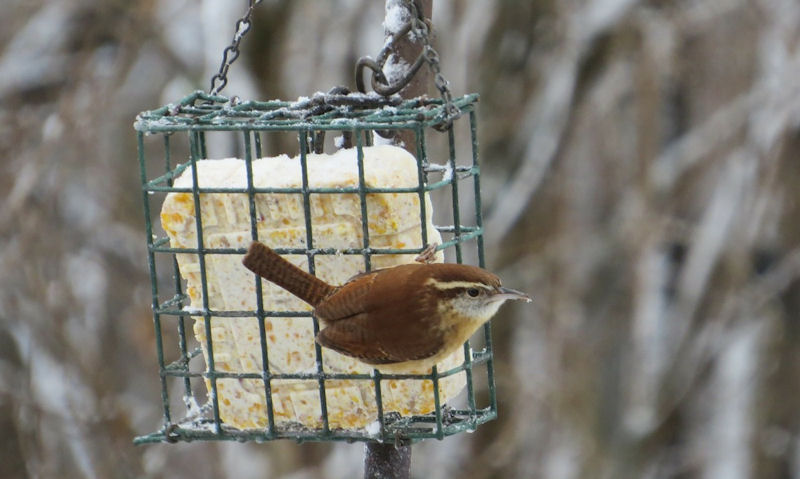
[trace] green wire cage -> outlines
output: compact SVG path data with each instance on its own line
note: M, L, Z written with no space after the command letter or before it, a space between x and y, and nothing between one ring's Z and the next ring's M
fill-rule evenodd
M311 312L275 311L263 306L261 278L254 278L257 308L250 310L213 308L209 303L208 262L211 255L245 255L245 248L214 246L204 241L201 197L208 194L236 196L249 216L251 240L258 240L258 194L293 195L302 199L306 240L303 248L275 248L279 254L305 255L310 273L314 273L316 259L328 255L354 255L363 257L363 270L371 270L373 255L399 254L418 255L424 248L378 248L370 243L368 196L377 193L418 194L422 246L429 243L425 194L435 195L439 206L433 220L447 222L435 227L443 239L436 249L445 252L452 261L484 264L475 106L479 97L474 94L452 99L463 114L445 132L440 132L444 116L443 101L423 97L407 100L394 95L327 93L294 102L274 101L247 101L196 92L176 103L139 114L135 123L144 207L155 338L164 422L158 431L135 438L136 444L200 440L266 441L271 440L412 442L428 438L439 438L470 430L497 417L490 329L488 322L463 349L463 362L443 372L434 367L429 374L354 374L326 371L319 345L314 344L315 370L277 371L271 367L266 321L311 321L315 335L319 327ZM357 195L360 206L363 245L354 249L315 248L311 201L315 195ZM374 188L365 183L363 150L378 140L377 134L384 135L405 134L406 148L416 156L417 186L399 188ZM211 321L257 321L260 364L253 369L223 370L216 367ZM342 379L367 384L373 390L377 415L372 427L349 429L330 425L326 384ZM308 154L325 150L325 134L339 134L344 139L331 148L352 147L358 163L358 185L350 187L321 188L310 185ZM274 135L292 138L303 179L298 187L260 187L254 184L253 161L263 156ZM266 418L263 427L239 428L226 423L220 412L220 385L223 380L257 381ZM197 169L209 156L208 140L211 135L225 135L246 166L246 186L238 188L202 186L198 181ZM280 381L304 382L315 387L321 422L318 428L277 422L272 388ZM189 194L195 213L196 245L176 247L154 218L169 193ZM387 384L393 380L429 382L435 410L425 414L402 415L383 407ZM178 258L181 254L197 255L202 303L188 310L189 299ZM456 374L465 376L465 390L453 405L445 404L439 393L439 382ZM190 185L176 186L175 179L188 171L194 179ZM200 340L187 331L194 321L205 333ZM472 153L466 160L457 158L457 145Z

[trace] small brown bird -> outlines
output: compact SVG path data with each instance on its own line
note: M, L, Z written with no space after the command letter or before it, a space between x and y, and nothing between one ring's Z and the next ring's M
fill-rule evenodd
M414 370L428 370L461 346L478 328L492 317L505 300L532 300L525 293L502 287L499 277L485 270L470 265L433 263L425 264L405 264L356 275L341 286L333 286L295 266L261 243L253 242L242 262L251 271L283 288L312 306L322 328L315 339L321 345L388 372L400 372Z

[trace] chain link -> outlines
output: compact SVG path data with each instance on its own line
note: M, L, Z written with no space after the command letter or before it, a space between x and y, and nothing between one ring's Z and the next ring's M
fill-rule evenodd
M238 58L240 54L239 46L243 38L249 31L252 25L252 17L255 5L261 2L261 0L249 0L249 4L248 9L243 17L237 20L235 27L236 29L231 44L224 49L222 61L218 73L211 78L211 86L209 94L215 97L226 86L228 81L227 76L229 68Z
M369 68L372 72L371 83L374 91L384 96L388 96L398 92L408 85L423 63L427 63L434 76L434 83L444 103L444 107L441 119L442 123L436 127L439 131L449 129L453 121L461 115L461 111L453 102L449 82L442 74L439 55L432 45L430 39L430 24L425 20L415 0L405 0L405 5L411 14L411 19L392 36L391 40L387 41L376 60L366 57L359 59L356 65L356 85L359 92L366 93L363 78L363 68ZM423 45L421 53L406 71L404 75L391 85L382 70L390 55L390 47L406 35L420 39Z
M408 85L424 63L428 65L434 75L434 84L439 92L444 104L441 121L437 129L442 130L449 129L453 121L461 115L461 111L453 102L449 82L441 72L440 57L430 41L430 24L425 19L416 0L405 0L404 3L411 15L411 19L397 31L380 52L377 61L365 56L359 59L356 66L356 84L359 91L366 92L363 82L363 70L368 67L372 72L371 84L374 90L381 95L387 97L398 92ZM211 79L210 96L217 96L228 83L227 75L230 68L240 55L240 45L242 40L252 27L252 17L255 6L262 0L249 0L248 8L244 16L237 20L235 32L231 44L225 48L219 70ZM384 65L390 56L390 47L405 36L421 39L423 45L421 53L401 77L391 85L383 72Z

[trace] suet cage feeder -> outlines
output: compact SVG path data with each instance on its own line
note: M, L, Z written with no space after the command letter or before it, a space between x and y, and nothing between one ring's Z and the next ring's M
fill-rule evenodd
M427 374L398 374L329 372L323 367L320 347L314 343L317 366L314 370L280 371L270 367L271 352L265 325L268 321L306 321L319 331L312 313L279 311L264 308L261 299L262 283L256 278L257 306L253 310L223 309L208 304L207 262L217 255L243 256L247 248L212 245L203 239L202 195L235 196L249 217L249 239L258 240L257 196L268 194L301 198L306 238L302 248L276 249L281 254L305 255L311 273L316 260L327 255L354 255L363 257L363 270L370 270L372 255L389 254L418 255L423 248L382 249L370 243L367 205L370 194L418 194L422 246L429 243L430 232L426 231L426 194L434 195L440 207L432 217L443 240L437 249L446 253L451 261L484 264L476 115L477 94L452 99L463 114L444 132L440 132L444 115L444 101L425 97L405 100L396 95L327 93L292 102L278 101L245 101L197 91L178 102L139 115L135 122L145 219L155 341L160 380L164 422L158 431L135 438L136 443L208 440L261 441L284 439L303 441L369 441L410 443L427 438L441 438L464 431L471 431L497 416L490 330L488 322L463 349L463 362L445 371L434 368ZM358 195L364 244L351 249L315 248L311 211L314 195ZM416 156L417 186L398 188L374 188L364 182L364 149L393 131L414 139L405 147ZM223 370L215 367L212 321L250 321L257 325L260 362L255 367ZM207 187L196 181L178 187L174 181L187 171L197 178L197 170L209 156L209 135L224 135L247 166L245 187ZM342 379L368 385L374 395L376 418L367 428L339 428L329 421L326 385ZM276 144L275 135L292 138L304 180L296 187L261 187L253 183L253 163ZM239 428L226 423L220 408L220 384L226 380L257 382L266 419L262 427ZM308 184L309 154L343 146L355 150L359 172L357 185L351 187L321 188ZM281 381L301 382L314 389L321 422L315 427L276 421L273 387ZM156 221L159 208L169 193L184 193L195 208L196 245L176 247ZM383 403L388 383L393 380L423 381L429 385L434 407L430 413L403 415L388 410ZM197 255L202 303L188 308L189 299L178 259L179 255ZM452 375L464 375L465 389L452 407L440 398L439 383ZM343 136L336 146L324 146L324 134ZM195 320L205 334L199 340L187 331ZM456 157L459 150L470 152L465 159Z

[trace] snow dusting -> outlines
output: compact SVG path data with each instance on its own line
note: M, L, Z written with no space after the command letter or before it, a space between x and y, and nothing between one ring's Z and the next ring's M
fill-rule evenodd
M427 166L426 169L429 172L433 172L442 173L443 177L442 178L443 181L451 181L453 178L453 169L451 163L440 164L432 163Z
M368 435L372 436L376 436L380 433L381 427L380 422L376 420L369 424L365 427L365 431Z
M390 84L394 83L403 77L409 69L409 64L404 60L396 55L392 54L387 58L382 70L385 76Z
M396 33L401 30L404 25L408 20L410 16L408 11L399 0L392 1L388 1L386 5L386 15L383 24L385 31L389 34Z
M185 305L181 310L185 312L192 315L199 315L203 314L204 310L200 308L194 307L190 305Z

